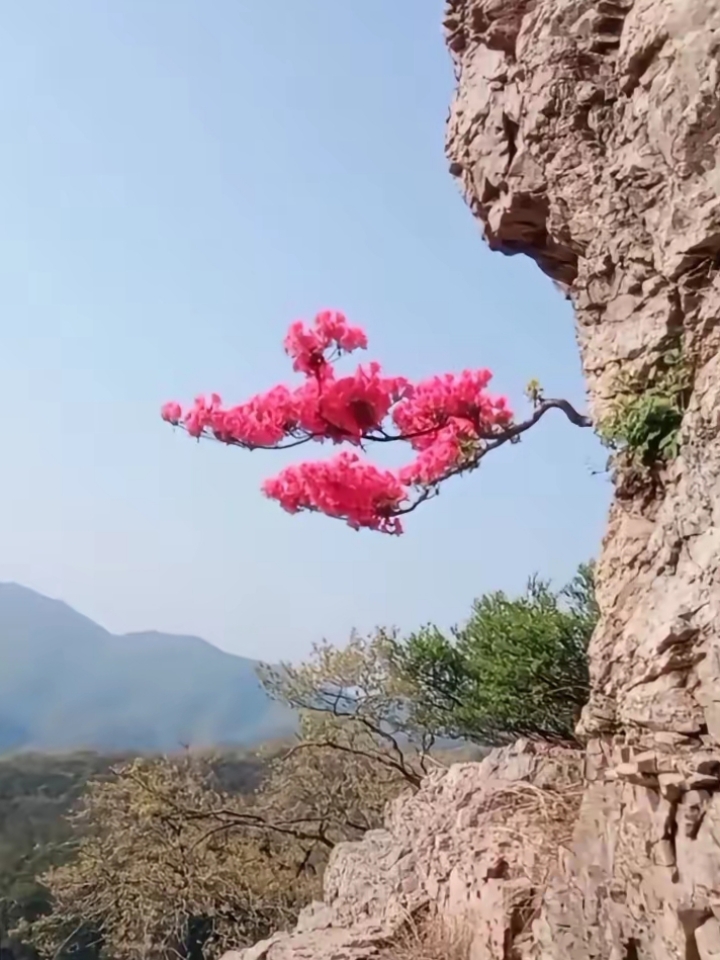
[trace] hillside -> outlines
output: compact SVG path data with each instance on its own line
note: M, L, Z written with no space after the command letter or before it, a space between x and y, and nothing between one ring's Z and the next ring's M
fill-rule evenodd
M24 749L47 750L159 751L173 750L184 744L198 746L251 743L287 732L293 725L290 714L267 697L257 678L255 661L225 653L199 638L150 632L116 636L65 604L15 584L0 584L0 751Z

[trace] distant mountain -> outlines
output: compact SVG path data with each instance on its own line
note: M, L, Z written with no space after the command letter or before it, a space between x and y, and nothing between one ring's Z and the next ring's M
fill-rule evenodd
M23 749L51 750L90 749L109 751L171 751L185 744L197 746L245 745L286 734L295 725L291 713L269 699L258 681L255 661L225 653L200 638L152 632L115 636L65 604L13 583L0 585L0 751Z

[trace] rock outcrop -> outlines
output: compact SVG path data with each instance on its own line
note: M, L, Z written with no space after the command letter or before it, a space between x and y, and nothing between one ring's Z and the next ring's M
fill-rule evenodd
M582 794L582 758L578 751L522 743L493 753L480 763L464 763L428 776L418 793L399 798L388 810L386 830L369 832L360 842L342 844L334 851L324 879L325 902L306 909L294 933L278 935L226 960L365 960L395 956L392 946L405 924L428 908L440 924L463 929L471 956L481 958L531 957L533 919L537 918L549 874L557 868L559 851L569 840Z
M244 960L359 959L378 955L407 915L430 903L443 917L464 916L472 929L471 960L709 960L720 957L720 212L720 0L449 0L444 23L458 81L447 133L451 169L493 250L529 256L572 300L593 418L603 422L625 377L650 382L669 350L680 350L691 372L689 399L682 423L680 453L647 484L621 468L598 571L601 622L591 645L592 696L580 726L586 744L581 791L577 791L578 758L540 755L527 745L431 778L416 796L394 806L385 831L337 851L326 879L326 905L306 912L297 931L247 951ZM536 806L523 811L502 800L536 790ZM556 809L558 777L578 802Z
M450 0L445 24L459 83L447 133L451 168L494 250L528 255L570 295L576 309L578 338L595 422L606 416L623 377L650 378L667 351L679 347L693 370L691 396L683 422L681 454L650 489L620 472L597 578L602 620L591 647L593 694L580 727L588 742L588 783L572 850L548 892L542 918L536 926L538 956L545 958L709 958L720 954L720 366L718 352L720 302L720 0Z

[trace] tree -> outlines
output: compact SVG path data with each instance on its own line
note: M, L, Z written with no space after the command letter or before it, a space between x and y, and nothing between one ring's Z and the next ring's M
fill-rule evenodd
M74 830L62 862L39 878L52 896L53 912L29 924L32 942L44 953L59 955L82 951L116 960L211 959L229 948L252 942L293 921L300 907L313 897L332 848L382 824L386 804L403 791L417 788L429 766L436 736L466 738L486 746L524 736L557 740L572 738L574 723L588 693L586 645L598 616L591 567L585 565L567 587L557 593L536 577L519 599L495 592L477 599L468 622L448 636L431 626L405 638L383 629L368 637L354 635L344 649L321 643L306 663L265 669L263 679L269 692L302 713L298 743L268 760L264 777L250 796L229 795L219 783L229 778L216 759L140 760L118 767L111 778L93 782L71 819Z
M406 777L407 768L384 762L390 758L365 730L354 723L308 711L301 719L301 736L296 744L272 763L268 778L258 797L259 808L270 825L290 822L299 826L305 834L304 845L307 857L317 869L322 869L330 849L340 842L359 839L365 832L382 826L386 804L417 782ZM318 835L315 841L310 840L313 830Z
M327 643L316 645L310 658L299 666L284 664L279 668L264 667L261 677L269 694L302 713L305 718L304 735L296 750L330 749L368 763L391 782L418 787L426 772L429 754L434 742L433 732L414 717L409 705L410 691L394 664L395 633L379 630L369 638L354 633L345 647L339 648Z
M538 382L532 381L527 391L534 408L526 420L516 421L505 398L487 393L492 376L488 370L464 370L460 375L448 374L413 383L403 377L385 377L378 362L359 367L351 375L336 377L335 362L345 354L368 347L364 330L349 325L342 314L332 311L319 312L310 328L299 322L292 324L283 345L296 371L305 377L304 382L293 390L281 384L234 407L224 407L219 396L200 397L185 412L177 401L164 404L162 417L197 438L205 437L246 449L288 449L312 442L346 444L350 447L329 460L292 465L264 484L263 491L289 512L316 511L343 520L356 529L364 527L394 534L402 533L401 517L437 495L442 484L455 476L473 471L490 451L517 441L551 409L559 409L575 425L588 428L592 423L565 400L544 398ZM415 457L400 470L381 469L356 453L370 443L383 444L402 441L410 446Z
M429 626L393 645L394 668L413 690L410 700L414 720L452 737L464 737L486 745L506 743L521 736L554 740L572 740L579 713L589 697L587 646L598 617L591 565L581 566L574 580L560 592L553 592L548 583L536 578L530 581L524 596L512 599L501 592L489 593L476 601L467 624L452 630L449 637L435 627Z
M37 956L30 945L20 942L9 933L24 921L32 922L51 909L49 892L35 879L52 865L62 862L67 856L67 842L72 832L64 817L78 800L90 778L102 778L121 757L102 756L87 751L60 756L48 756L30 753L22 753L0 757L0 955L8 960L36 960ZM93 960L94 954L91 949L85 954L75 951L75 960Z
M190 756L184 760L139 760L118 769L112 780L92 783L72 819L75 834L72 855L68 863L50 870L40 879L52 894L53 913L36 921L26 933L43 953L51 955L93 942L112 960L179 957L191 960L219 955L228 949L253 942L293 922L299 908L312 896L317 880L303 868L305 852L291 832L259 830L261 822L246 799L223 795L208 785L207 770ZM222 810L232 810L245 829L241 831L221 819Z
M129 762L133 755L103 755L90 752L78 752L56 756L22 753L0 757L0 960L37 960L37 953L31 946L10 935L11 930L33 924L52 909L50 892L38 881L38 877L73 859L77 835L67 818L86 790L89 782L115 777L113 770ZM240 750L228 751L210 758L212 772L211 781L222 793L252 793L267 774L269 760ZM70 944L73 960L96 960L98 946L91 935L85 951L80 949L79 936Z
M381 826L385 804L408 784L395 769L385 769L368 753L354 749L355 740L343 732L329 749L326 716L303 717L303 736L295 746L268 760L266 776L252 796L229 795L217 787L217 760L203 762L189 754L185 759L141 759L117 768L112 779L92 783L71 818L73 833L65 862L39 877L52 899L52 913L22 924L17 933L47 955L75 954L79 949L117 960L186 958L190 960L211 960L227 950L252 943L295 921L299 909L315 896L330 852L338 842L360 838L366 830Z

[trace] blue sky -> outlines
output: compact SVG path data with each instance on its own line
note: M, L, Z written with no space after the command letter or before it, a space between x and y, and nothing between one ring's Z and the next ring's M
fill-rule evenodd
M58 596L116 632L148 628L196 633L234 652L269 659L302 656L322 636L341 643L353 626L449 624L465 617L473 597L490 588L520 589L533 570L561 580L598 549L609 495L603 452L593 437L551 414L521 443L488 458L480 472L446 487L440 498L410 518L403 539L356 532L324 517L291 517L259 494L259 483L283 464L272 455L195 444L159 421L159 403L215 390L232 402L289 376L281 341L288 323L326 306L340 308L368 330L371 351L390 371L415 376L486 365L495 372L495 387L518 405L530 377L582 406L584 395L569 306L530 262L488 253L447 169L442 140L454 80L441 35L440 0L278 0L273 4L231 0L125 0L121 3L35 1L7 5L0 30L0 127L0 390L4 396L4 467L0 475L0 577Z

